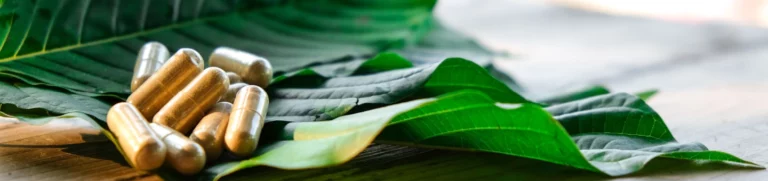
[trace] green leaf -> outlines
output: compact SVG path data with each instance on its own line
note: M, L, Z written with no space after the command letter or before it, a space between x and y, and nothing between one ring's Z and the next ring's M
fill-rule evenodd
M547 105L551 105L560 104L568 102L575 101L595 96L602 95L610 93L608 89L601 85L597 85L582 89L557 95L547 97L535 102L541 103Z
M335 120L322 122L293 122L289 123L273 122L265 130L265 134L284 140L261 148L252 159L220 164L206 169L204 176L218 178L246 168L258 166L270 166L285 169L300 169L324 167L341 164L349 160L367 146L375 136L375 142L446 149L481 151L531 158L614 176L625 175L639 171L647 162L657 157L693 160L719 161L737 164L741 166L763 168L758 165L721 152L709 151L699 143L681 144L665 140L639 136L617 135L604 132L584 133L571 138L566 131L547 111L535 104L526 103L520 104L499 103L479 91L461 91L441 96L436 99L422 99L340 117ZM380 131L386 123L386 129Z
M562 125L571 135L576 135L586 133L606 133L622 135L647 137L653 139L658 139L670 141L674 139L670 131L661 118L653 109L640 99L632 95L624 93L617 93L591 97L577 101L551 106L546 108Z
M27 117L44 116L72 113L83 113L100 120L105 120L107 111L111 106L103 101L86 96L28 85L21 83L16 83L12 84L0 81L0 102L3 106L1 111L17 116ZM32 114L27 114L23 111L9 111L11 105L19 110L37 110ZM39 113L44 111L44 115Z
M489 95L496 101L511 103L523 103L528 101L524 98L510 89L504 84L491 77L486 70L470 61L459 58L451 58L441 62L405 69L401 69L371 74L329 78L318 77L313 73L307 73L308 76L297 76L292 78L284 84L278 84L269 90L271 103L267 116L267 121L308 121L329 120L345 114L356 108L364 110L373 107L395 103L411 97L431 97L459 90L477 90ZM393 56L384 56L393 61L400 60Z
M141 45L149 41L160 41L172 50L184 47L195 48L206 58L216 46L227 46L251 52L269 59L277 73L292 71L309 65L340 60L350 57L369 56L381 50L419 39L429 27L434 0L389 2L368 1L352 3L332 1L290 1L279 3L268 1L180 1L169 6L166 1L47 1L9 0L3 4L0 15L0 32L8 32L0 49L0 63L0 73L18 78L29 84L60 87L78 93L126 95L136 54Z
M300 169L326 167L341 164L351 159L364 150L393 117L400 113L417 107L425 103L434 101L434 99L422 99L389 106L382 108L350 115L342 116L332 121L320 122L299 122L289 123L283 127L289 135L291 140L272 143L259 147L255 157L247 160L218 164L204 170L204 175L217 179L242 169L262 165L285 169Z
M619 176L633 173L641 169L654 158L661 157L686 160L693 160L717 162L723 162L745 167L754 168L763 168L762 166L739 158L724 152L714 151L707 151L706 147L699 143L692 143L684 144L656 139L650 139L646 137L634 136L625 136L606 134L583 134L572 137L583 155L588 159L590 163L600 169L602 172L612 176Z
M646 101L653 97L654 96L658 93L658 90L656 89L651 89L647 90L635 93L634 95L635 95L641 99Z

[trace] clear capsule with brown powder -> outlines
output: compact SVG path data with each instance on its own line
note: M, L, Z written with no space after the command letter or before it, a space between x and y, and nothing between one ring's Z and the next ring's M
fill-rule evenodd
M227 72L227 75L230 81L230 84L233 84L242 82L242 80L240 76L235 73L231 72Z
M225 135L225 144L227 149L234 155L240 157L245 157L251 155L257 147L262 129L264 125L265 113L266 115L269 102L268 95L262 88L254 85L248 85L239 90L234 101L232 111L230 115L229 121Z
M137 57L136 62L134 69L133 76L131 83L131 91L133 92L156 72L158 71L170 56L168 49L162 44L158 42L148 42L142 46Z
M209 59L210 66L218 67L226 71L232 72L240 76L243 82L248 84L255 85L265 88L268 86L272 79L273 73L272 67L269 61L265 58L254 55L250 53L226 47L219 47L214 50Z
M192 49L182 48L175 53L161 68L128 97L127 102L135 106L142 114L146 119L153 119L156 113L170 100L198 75L202 72L203 62L202 58L198 52Z
M135 107L129 103L124 102L113 105L108 112L107 117L107 123L108 127L117 138L118 142L128 161L133 167L139 170L150 170L155 169L161 166L166 158L166 146L162 140L150 127L147 121Z
M206 111L210 108L226 93L229 83L226 73L220 69L215 67L211 67L206 69L192 81L182 90L172 98L158 112L152 120L152 122L168 126L183 134L189 133L197 124L204 115Z
M219 102L214 105L208 113L198 124L190 135L190 139L196 142L202 146L206 152L207 160L210 162L216 160L221 154L224 148L224 138L227 125L229 121L230 113L232 108L232 104L228 102Z
M166 126L155 123L148 124L153 131L157 133L165 144L167 148L166 162L177 171L185 175L191 175L199 172L205 166L206 160L206 155L204 150L200 145L178 132Z
M248 85L249 84L243 83L233 83L235 84L230 84L226 93L221 100L221 101L226 102L233 103L238 91L242 88Z

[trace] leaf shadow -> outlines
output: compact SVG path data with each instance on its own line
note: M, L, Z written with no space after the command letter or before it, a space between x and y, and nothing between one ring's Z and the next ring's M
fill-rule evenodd
M130 168L131 167L125 160L121 153L117 149L113 143L107 139L101 134L93 134L81 133L80 135L82 140L84 141L83 143L67 145L62 147L64 148L60 151L80 156L92 158L102 160L109 160L119 164L122 166Z

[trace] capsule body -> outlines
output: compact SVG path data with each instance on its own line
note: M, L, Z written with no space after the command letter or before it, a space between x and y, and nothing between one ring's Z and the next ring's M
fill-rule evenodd
M228 102L217 102L208 113L197 125L191 134L189 138L202 146L206 153L207 161L215 161L220 155L223 149L226 128L229 120L232 104Z
M191 131L204 115L207 110L217 102L225 94L229 84L228 80L224 71L216 67L212 67L206 69L168 102L157 114L153 119L154 123L165 125L183 134L187 134Z
M108 112L107 119L108 127L117 138L121 148L127 158L129 163L135 168L139 170L151 170L160 167L165 160L166 152L166 146L157 134L151 130L146 119L141 114L133 105L124 102L113 105Z
M261 130L264 124L264 120L269 101L267 93L260 87L253 85L249 85L244 87L238 92L234 103L225 135L225 142L226 148L236 156L242 157L249 156L257 147Z
M219 47L212 53L209 59L211 66L219 67L226 71L233 72L240 76L243 82L253 85L256 85L265 88L268 86L272 79L273 71L270 63L266 59L249 53L226 47Z
M175 95L180 91L198 75L202 71L200 63L202 60L201 56L195 50L183 48L176 52L160 69L129 96L127 102L135 106L143 115L146 119L152 119L159 110Z
M229 79L231 84L238 83L242 82L242 80L240 76L233 72L227 72L227 75Z
M159 135L167 147L167 152L166 159L169 164L180 173L187 175L191 175L199 172L204 167L206 160L205 153L202 147L198 144L187 138L180 133L166 126L155 123L150 124L151 129Z
M165 62L169 58L170 54L166 47L162 44L158 42L148 42L142 46L137 57L136 62L134 69L133 76L131 84L131 91L134 91L148 79L157 71L158 71Z
M221 101L233 103L238 91L242 88L248 85L249 84L243 83L234 83L229 86L227 91L226 93L223 97Z

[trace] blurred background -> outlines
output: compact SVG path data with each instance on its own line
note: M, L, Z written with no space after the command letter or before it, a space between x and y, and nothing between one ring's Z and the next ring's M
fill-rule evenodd
M494 61L496 67L512 75L531 98L582 88L592 85L604 85L613 91L633 93L653 88L661 91L648 102L661 115L680 141L701 141L711 148L747 155L758 162L768 160L768 154L760 154L759 139L745 139L755 141L757 145L747 146L750 141L742 142L736 140L762 135L761 131L751 131L768 127L764 119L768 114L768 29L768 3L762 0L516 0L445 0L438 3L435 14L445 25L475 38L483 45L493 50L510 54Z
M494 64L512 74L533 96L566 90L593 84L604 84L615 90L632 92L659 87L663 92L717 86L762 86L766 81L766 74L762 67L768 67L764 60L768 58L768 32L762 28L768 26L768 5L766 0L529 0L447 0L438 2L436 14L446 25L478 39L480 43L491 49L509 53L509 57L499 59Z

